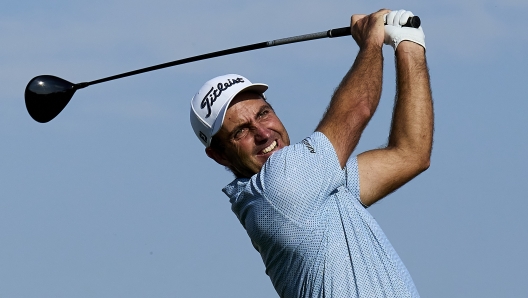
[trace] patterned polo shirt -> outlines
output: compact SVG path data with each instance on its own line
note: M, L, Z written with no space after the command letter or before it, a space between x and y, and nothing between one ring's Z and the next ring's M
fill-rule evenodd
M249 178L236 179L222 190L230 197L232 209L246 230L255 248L261 255L266 271L279 295L285 297L420 297L407 270L377 223L359 199L359 177L356 157L350 157L344 169L340 166L335 149L323 133L316 132L301 142L284 148L270 156L260 172Z

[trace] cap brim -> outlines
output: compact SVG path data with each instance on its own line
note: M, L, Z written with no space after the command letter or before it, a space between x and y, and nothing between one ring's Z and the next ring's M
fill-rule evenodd
M228 99L225 104L220 111L212 128L212 132L211 136L214 136L220 129L223 123L226 112L231 102L236 96L242 92L247 91L255 91L261 94L263 94L268 88L269 87L265 84L256 83L248 86L242 89L236 93L231 96L232 97Z

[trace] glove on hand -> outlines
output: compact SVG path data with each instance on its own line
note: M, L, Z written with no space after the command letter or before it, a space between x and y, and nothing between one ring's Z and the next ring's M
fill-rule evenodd
M407 22L409 18L414 16L412 12L403 10L397 11L392 11L385 16L385 38L384 43L392 46L395 51L400 42L406 40L414 42L420 45L425 48L425 36L421 26L419 28L405 27L401 27Z

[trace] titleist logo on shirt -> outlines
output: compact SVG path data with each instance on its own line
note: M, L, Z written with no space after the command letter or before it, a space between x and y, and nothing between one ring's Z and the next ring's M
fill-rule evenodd
M201 109L203 109L207 107L207 111L206 118L210 116L211 112L211 107L219 96L221 95L223 91L227 90L230 87L234 85L239 83L243 83L245 81L241 78L237 78L235 79L230 79L225 83L219 83L217 84L217 88L212 87L204 97L201 103Z
M302 142L307 148L310 152L311 153L316 153L314 148L313 147L307 140L308 139L304 139Z

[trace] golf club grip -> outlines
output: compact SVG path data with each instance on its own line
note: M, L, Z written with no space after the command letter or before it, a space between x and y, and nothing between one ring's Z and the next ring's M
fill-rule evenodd
M421 25L421 21L419 17L417 16L412 16L414 17L409 17L406 23L406 24L403 25L403 27L408 27L419 28Z
M339 28L328 30L327 35L327 37L333 38L338 37L347 36L351 35L351 31L350 27L341 27L343 28ZM409 17L408 21L402 26L405 27L411 27L416 28L420 27L421 23L420 17L416 16L412 16L414 17Z

